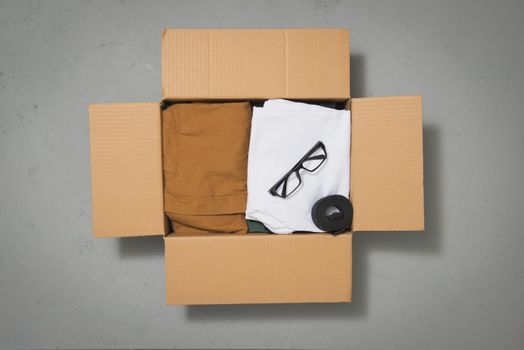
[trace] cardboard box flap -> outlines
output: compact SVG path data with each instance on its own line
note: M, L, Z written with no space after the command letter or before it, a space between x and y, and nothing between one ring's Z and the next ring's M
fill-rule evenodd
M422 98L418 96L405 96L403 97L357 98L351 100L352 118L351 173L351 197L354 208L353 231L391 231L424 230L423 173L422 114Z
M98 237L110 237L160 235L164 235L163 190L161 150L161 122L160 107L158 103L130 103L126 104L94 104L89 106L90 146L91 156L92 201L93 234Z
M341 100L350 98L349 83L349 31L345 29L196 29L168 29L163 33L162 48L162 78L163 98L179 100L198 99L261 99L278 98L301 99L324 99Z
M185 235L171 234L165 238L165 249L166 295L168 304L223 304L268 303L337 302L347 302L351 300L352 244L352 234L344 234L337 236L326 234L303 234L285 235L263 234L229 235L212 234L204 235Z

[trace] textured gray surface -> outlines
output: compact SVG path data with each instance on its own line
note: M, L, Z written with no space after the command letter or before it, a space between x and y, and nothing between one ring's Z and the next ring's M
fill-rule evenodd
M153 347L412 349L524 349L524 185L524 2L520 1L435 1L397 0L366 2L318 1L306 2L72 2L0 2L0 348L92 348ZM91 239L87 104L93 102L160 100L160 40L163 27L327 27L351 28L352 96L424 94L426 210L427 232L357 234L354 243L354 302L350 305L276 305L189 307L164 306L163 245L161 238L115 239Z

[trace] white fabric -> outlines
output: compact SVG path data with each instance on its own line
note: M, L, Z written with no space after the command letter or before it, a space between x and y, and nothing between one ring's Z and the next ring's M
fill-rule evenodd
M348 197L349 192L350 174L349 170L350 154L350 112L279 99L266 101L263 108L255 107L253 111L248 162L248 193L246 218L260 221L272 232L284 234L299 231L321 232L311 220L311 208L317 200L329 195L338 194ZM305 155L319 140L326 146L327 158L324 164L313 174L301 169L302 184L298 190L286 199L270 195L269 189Z

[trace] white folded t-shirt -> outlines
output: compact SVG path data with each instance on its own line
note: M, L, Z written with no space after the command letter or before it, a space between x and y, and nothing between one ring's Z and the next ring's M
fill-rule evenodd
M248 164L248 195L246 213L246 219L261 221L271 232L284 234L299 231L322 232L312 221L311 210L317 200L329 195L339 194L347 197L349 193L350 174L349 170L350 156L350 112L313 105L278 99L266 101L263 108L254 107L252 120ZM327 159L315 172L311 173L300 169L302 184L292 195L284 199L270 194L268 190L299 161L318 141L322 141L326 147Z

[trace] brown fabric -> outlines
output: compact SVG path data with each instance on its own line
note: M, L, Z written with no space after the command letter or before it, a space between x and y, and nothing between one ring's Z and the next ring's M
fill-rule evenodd
M247 227L244 217L247 198L247 163L251 117L251 105L247 103L230 103L212 104L200 103L176 104L163 111L163 157L164 179L164 204L166 213L173 223L176 232L247 233Z

